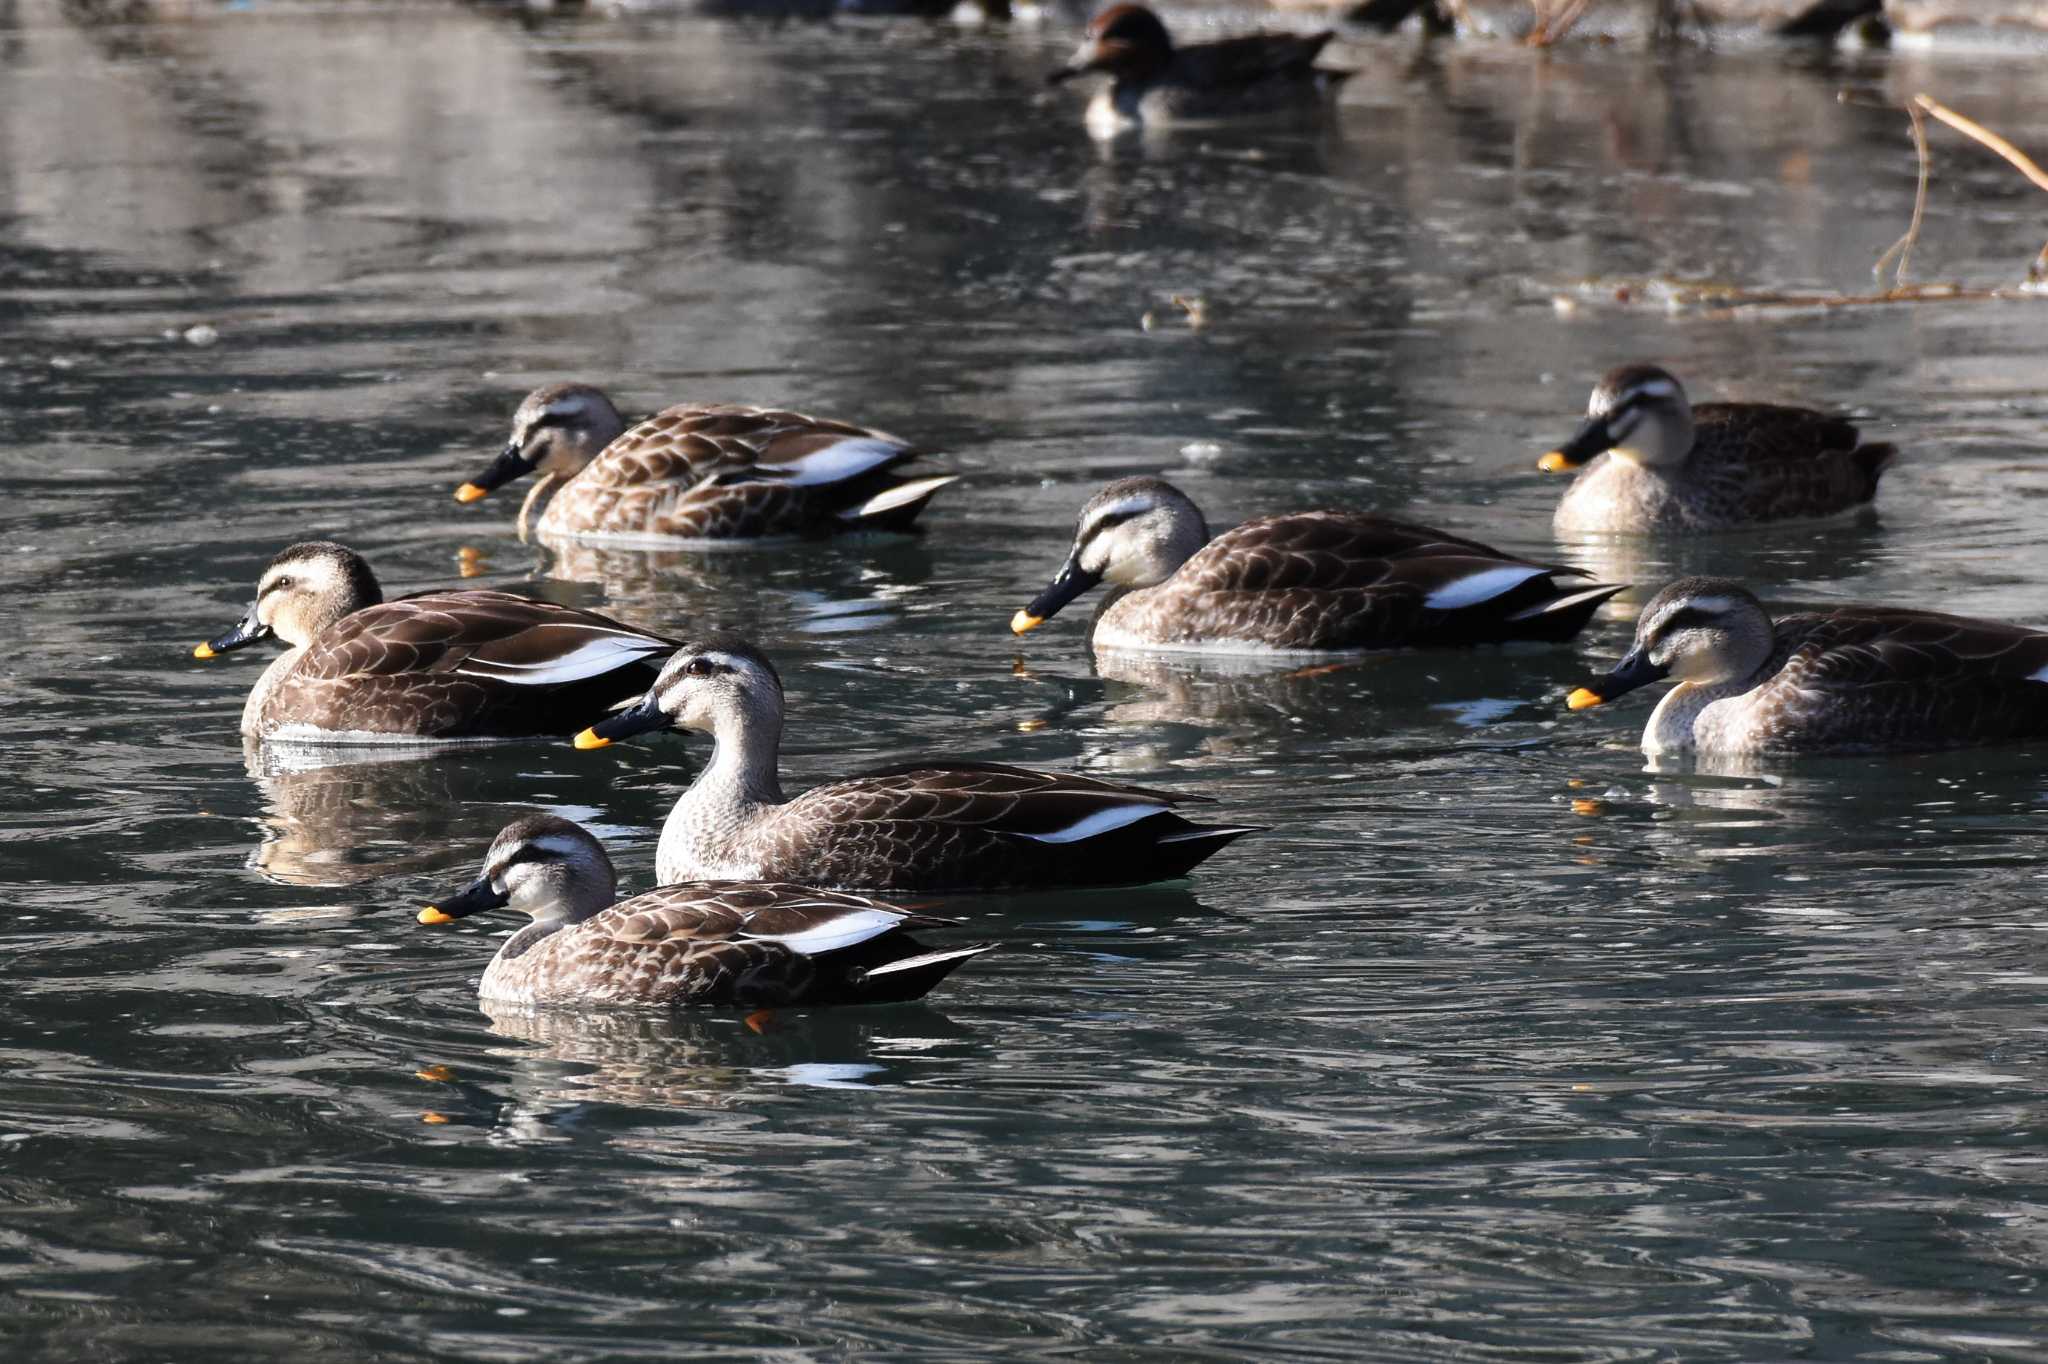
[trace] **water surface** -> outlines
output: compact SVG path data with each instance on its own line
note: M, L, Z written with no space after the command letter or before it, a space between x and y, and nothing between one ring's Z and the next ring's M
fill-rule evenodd
M1078 94L1041 88L1071 31L668 18L522 25L478 11L259 9L125 28L34 5L0 17L0 541L7 574L0 830L8 988L0 994L0 1340L52 1357L578 1358L651 1356L1522 1359L2043 1358L2048 954L2038 929L2048 785L2036 752L1832 760L1726 775L1644 771L1638 701L1570 717L1557 698L1626 646L1626 606L1567 648L1382 656L1337 669L1264 672L1090 660L1079 609L1019 642L1003 626L1059 563L1076 509L1108 477L1164 472L1223 523L1288 506L1374 506L1644 584L1687 570L1737 573L1773 602L1889 599L2048 625L2047 313L2031 302L1710 314L1589 299L1579 282L1672 276L1853 293L1909 216L1916 170L1900 101L1920 90L2048 149L2048 94L2031 59L1513 50L1358 39L1335 54L1360 69L1328 134L1207 132L1097 149L1079 133ZM958 904L1002 951L973 962L924 1007L783 1016L761 1034L729 1015L488 1017L473 985L504 924L421 931L409 910L469 878L498 826L536 804L591 823L645 887L660 817L703 747L670 738L581 755L564 745L318 767L244 754L235 726L257 659L193 663L189 646L233 621L270 553L312 535L360 547L395 591L477 575L677 631L730 625L761 640L789 680L791 786L930 752L1076 768L1215 796L1225 816L1275 825L1176 886ZM455 506L528 386L570 375L603 383L634 412L686 397L779 402L905 432L963 472L914 540L705 556L547 555L512 536L512 498ZM1571 429L1598 372L1635 357L1665 362L1704 396L1838 404L1908 450L1869 520L1685 546L1556 545L1537 455ZM1941 133L1919 277L2010 283L2041 246L2040 197L1988 154Z

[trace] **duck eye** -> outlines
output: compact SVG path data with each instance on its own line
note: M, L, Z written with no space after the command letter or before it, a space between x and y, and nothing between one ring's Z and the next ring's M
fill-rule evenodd
M706 677L712 675L715 671L715 666L708 659L700 658L693 658L686 664L685 671L687 675L698 677Z

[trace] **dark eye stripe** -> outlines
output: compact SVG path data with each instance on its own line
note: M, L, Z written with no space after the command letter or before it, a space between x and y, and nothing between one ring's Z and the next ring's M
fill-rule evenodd
M1657 629L1660 635L1686 629L1712 625L1720 620L1720 614L1697 607L1686 607L1677 611L1663 621Z
M1083 540L1091 540L1105 531L1127 522L1143 514L1146 508L1131 509L1107 513L1095 520L1084 533Z
M493 881L498 880L513 866L528 863L559 861L561 857L556 853L530 844L518 847L502 861L490 868L488 874Z

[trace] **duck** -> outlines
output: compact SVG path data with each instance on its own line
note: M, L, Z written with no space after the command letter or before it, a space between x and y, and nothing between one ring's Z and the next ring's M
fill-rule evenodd
M936 491L958 480L954 473L903 479L892 471L922 453L906 441L877 430L773 408L726 404L672 405L629 429L609 397L591 385L565 381L531 391L515 411L510 442L488 467L456 489L455 500L468 505L522 476L541 474L519 511L521 536L534 503L553 490L535 527L541 536L655 546L797 537L816 538L851 531L907 531Z
M1857 426L1845 418L1802 407L1752 403L1690 404L1683 385L1662 367L1629 363L1608 372L1592 391L1586 420L1570 440L1538 460L1544 472L1581 470L1558 504L1553 525L1561 533L1713 532L1788 520L1826 518L1872 504L1881 476L1899 455L1893 444L1862 442Z
M508 824L490 844L480 876L467 887L418 911L419 924L447 925L476 913L510 907L533 920L505 941L480 977L479 999L521 1005L735 1006L753 1008L905 1002L922 998L964 962L993 949L989 942L929 951L911 932L957 922L912 912L869 898L790 884L750 881L673 884L617 901L617 871L600 841L580 825L555 815L533 812Z
M1112 78L1091 100L1084 119L1091 134L1104 139L1142 127L1320 113L1349 72L1316 67L1316 57L1335 34L1330 29L1307 35L1260 34L1177 47L1159 16L1140 4L1115 4L1094 15L1071 62L1049 74L1048 83L1057 84L1096 71Z
M578 749L597 749L629 736L665 729L706 732L714 738L714 753L667 817L657 848L657 873L664 882L709 879L771 880L878 893L958 893L1039 888L1137 884L1179 877L1256 826L1196 824L1176 810L1202 798L995 763L928 761L879 769L785 797L778 774L778 751L784 724L784 688L774 665L751 643L735 636L714 636L679 648L641 702L593 725L574 738Z
M1660 700L1643 734L1641 750L1651 757L1692 753L1737 756L1927 750L2004 743L2048 736L2048 632L1982 619L1888 606L1844 605L1772 619L1756 596L1735 581L1689 576L1665 586L1642 608L1630 652L1604 677L1571 691L1566 702L1573 711L1595 707L1667 677L1680 683Z
M360 553L332 541L294 543L271 559L259 577L255 600L237 625L194 648L195 658L211 659L273 637L290 646L269 665L249 693L240 722L244 736L308 743L451 743L568 735L645 691L676 642L596 613L497 591L476 589L432 591L386 601L375 573Z
M1073 600L1104 580L1115 588L1090 627L1095 648L1251 653L1309 653L1572 638L1621 586L1583 582L1584 570L1539 564L1431 527L1360 512L1320 509L1257 518L1212 538L1200 509L1184 492L1162 479L1146 476L1114 480L1090 498L1078 517L1071 552L1048 586L1012 617L1011 628L1018 636L1038 628Z

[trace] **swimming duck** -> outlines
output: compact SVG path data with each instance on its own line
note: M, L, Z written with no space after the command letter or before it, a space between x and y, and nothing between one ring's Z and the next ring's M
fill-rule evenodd
M240 724L244 735L304 742L353 743L441 742L570 734L645 689L675 642L602 615L492 590L456 590L422 593L387 602L369 564L354 551L333 542L302 542L279 552L261 574L255 600L236 626L193 650L203 660L276 636L290 647L266 669L249 694Z
M1149 9L1137 4L1117 4L1095 15L1074 58L1047 78L1054 84L1091 72L1104 72L1112 79L1089 103L1085 122L1093 135L1103 138L1143 126L1318 113L1349 73L1314 66L1315 58L1335 34L1329 30L1307 35L1262 34L1176 47L1162 21Z
M744 640L727 637L686 644L671 658L641 703L594 725L575 738L578 748L597 748L632 735L665 728L711 733L715 753L667 818L656 854L660 879L772 879L848 889L928 893L1058 886L1135 884L1178 877L1254 827L1195 825L1174 810L1200 798L997 764L930 761L878 770L785 798L778 780L778 753L784 718L782 681L768 659Z
M1353 511L1310 511L1258 518L1211 538L1201 512L1183 492L1157 477L1132 477L1112 482L1090 499L1079 516L1072 551L1052 582L1011 620L1018 635L1036 628L1077 597L1105 579L1118 589L1098 612L1091 633L1096 646L1226 652L1359 650L1515 640L1566 640L1582 629L1598 606L1623 588L1575 581L1581 570L1540 565L1432 528Z
M933 493L957 479L957 474L901 479L891 471L920 453L906 442L879 431L775 409L735 405L682 404L667 408L629 429L604 393L586 384L558 382L535 390L519 405L507 446L485 470L456 490L456 500L467 504L516 479L538 471L542 476L520 509L519 526L523 535L529 510L552 486L555 490L537 522L540 535L655 545L795 536L818 537L846 531L908 529Z
M1562 532L1716 531L1782 520L1831 516L1871 503L1881 475L1898 455L1894 445L1861 443L1857 427L1846 419L1805 408L1751 403L1690 404L1680 381L1656 365L1634 364L1612 369L1593 390L1586 421L1567 443L1543 456L1538 466L1548 473L1584 468L1561 499L1553 524Z
M912 929L950 926L954 921L911 913L867 898L787 884L732 882L668 885L616 903L616 870L599 841L579 824L537 813L510 823L493 841L476 882L418 913L420 924L443 925L482 911L510 907L534 920L503 944L480 978L479 998L518 1004L614 1004L767 1007L902 1002L922 997L963 962L993 948L989 943L931 952L909 935Z
M1650 756L1694 752L1735 755L1935 749L2048 736L2048 631L1939 613L1878 606L1845 606L1771 619L1755 596L1732 581L1692 576L1669 584L1642 609L1632 649L1606 677L1571 692L1567 702L1573 710L1596 706L1668 676L1681 684L1660 700L1643 735L1642 750Z

